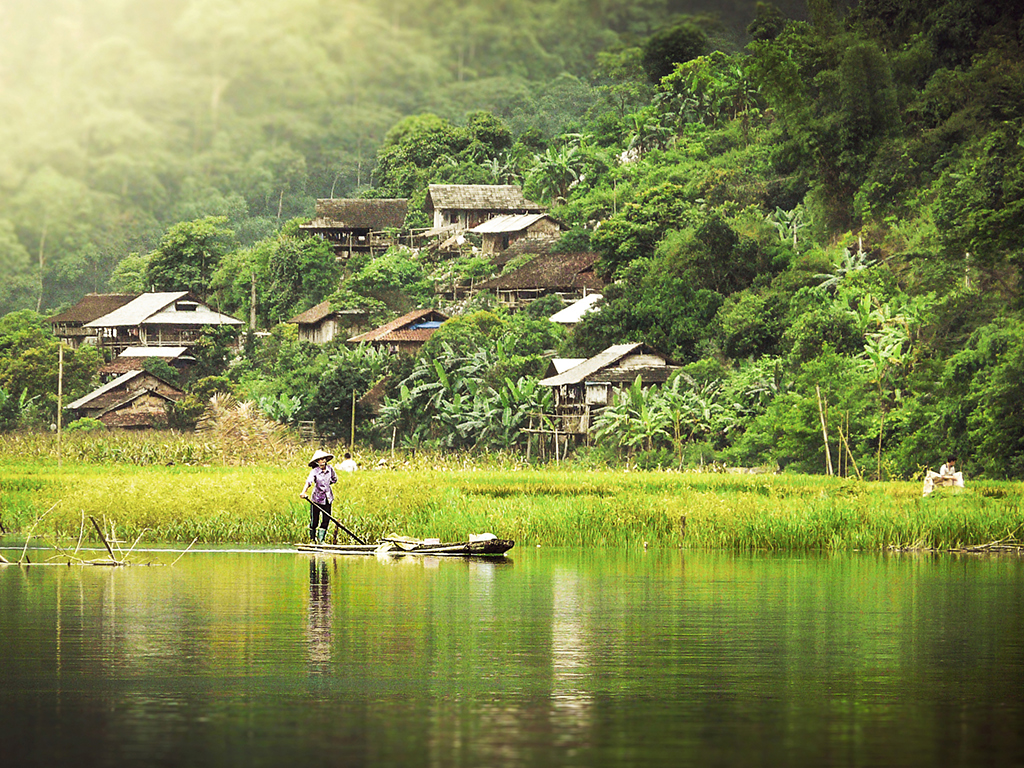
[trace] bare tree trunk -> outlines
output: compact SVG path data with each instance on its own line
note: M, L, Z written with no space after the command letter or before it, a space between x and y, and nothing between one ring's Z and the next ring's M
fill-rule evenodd
M38 257L39 265L39 292L37 300L36 312L41 312L44 289L45 253L45 245L47 234L47 223L44 221L40 238Z
M256 306L256 279L255 270L251 274L250 312L250 330L254 333L256 330L256 317L257 313Z

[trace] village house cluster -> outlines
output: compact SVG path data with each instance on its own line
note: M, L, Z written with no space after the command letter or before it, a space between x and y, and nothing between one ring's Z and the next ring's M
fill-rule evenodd
M477 291L492 291L499 305L513 312L544 296L558 294L568 305L549 319L571 326L600 301L604 284L595 271L596 253L549 253L563 226L539 205L525 198L519 187L510 185L436 185L428 187L425 209L433 221L429 228L412 232L404 228L410 202L406 199L318 199L314 217L300 228L331 243L335 257L344 261L358 254L380 254L399 243L415 250L430 248L443 258L471 249L490 259L498 276L469 285L449 286L445 297L455 300ZM159 359L182 371L195 362L190 352L204 327L241 327L243 323L185 292L133 294L89 294L70 309L49 319L55 334L73 347L89 343L110 351L114 358L100 369L102 386L67 406L75 415L95 417L111 428L151 428L165 421L167 405L185 396L183 391L146 369L145 360ZM555 412L527 430L568 439L587 435L594 411L610 404L615 387L629 386L639 376L645 386L663 383L676 368L665 355L642 344L620 344L588 360L552 360L542 384L555 390ZM334 309L325 301L291 318L301 340L322 345L340 337L352 344L368 344L414 355L448 317L436 309L418 309L376 328L368 328L369 311L362 309ZM522 267L499 275L509 261L525 254L533 255Z

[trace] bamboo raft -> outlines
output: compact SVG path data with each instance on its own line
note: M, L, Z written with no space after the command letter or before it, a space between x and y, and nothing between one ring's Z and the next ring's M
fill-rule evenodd
M477 539L475 536L464 542L450 542L446 543L431 539L423 540L396 536L384 538L374 544L350 544L300 543L295 546L300 552L339 555L435 556L454 557L503 557L516 543L511 540L499 539L495 537Z

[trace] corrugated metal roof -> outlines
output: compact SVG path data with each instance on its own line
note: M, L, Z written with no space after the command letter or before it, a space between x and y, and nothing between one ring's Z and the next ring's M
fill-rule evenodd
M612 365L628 355L645 346L641 342L636 342L611 346L597 355L574 367L558 375L543 379L539 383L544 386L558 386L581 383L591 377L605 367Z
M425 210L432 213L435 209L448 210L481 210L533 212L543 211L544 207L525 198L520 187L513 185L454 185L430 184L425 202Z
M82 397L68 404L66 408L70 410L77 410L90 402L125 383L142 374L144 371L134 370L125 373L110 381Z
M554 358L549 362L546 373L550 376L558 375L586 361L586 358Z
M77 410L96 401L122 385L127 383L140 376L149 376L166 387L177 392L182 392L178 388L162 379L157 375L141 370L131 370L120 375L84 396L67 405L66 408L70 410ZM125 393L125 397L130 396Z
M189 295L187 291L167 292L145 293L140 295L125 305L84 325L91 328L137 326L175 301Z
M183 346L173 347L167 346L163 347L143 346L127 347L118 357L121 358L159 358L174 359L183 355L187 352L188 348Z
M427 319L444 321L448 319L447 315L433 309L420 309L411 312L375 329L348 339L351 343L382 341L414 341L425 340L437 330L435 329L409 330L412 325Z
M564 308L550 317L550 321L562 324L577 324L586 313L594 310L597 303L603 299L603 295L598 293L592 293Z
M180 326L235 325L244 325L242 321L225 314L216 311L199 302L195 310L185 311L179 311L173 306L168 306L145 320L139 325L152 326L159 325Z
M519 232L527 229L539 221L549 218L552 222L556 221L549 215L544 213L531 213L527 214L510 214L496 216L468 231L479 234L503 234Z

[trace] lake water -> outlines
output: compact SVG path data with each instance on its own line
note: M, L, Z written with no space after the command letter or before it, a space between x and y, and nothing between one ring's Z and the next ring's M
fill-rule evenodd
M427 559L326 558L281 551L192 551L171 567L175 553L136 553L134 567L0 567L0 754L5 765L486 766L1024 766L1024 561L1018 557L896 556L776 556L689 552L516 548L504 562Z

